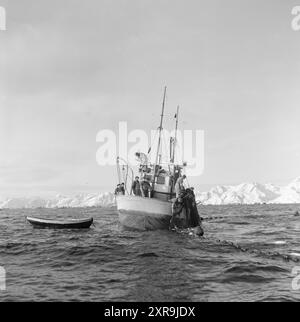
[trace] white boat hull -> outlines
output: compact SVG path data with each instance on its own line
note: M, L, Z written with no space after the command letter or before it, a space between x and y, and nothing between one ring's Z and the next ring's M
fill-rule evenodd
M119 219L122 226L126 228L140 230L151 230L168 229L172 215L172 203L167 201L163 201L156 199L151 198L146 198L134 196L122 196L124 195L116 197L118 211L119 213Z

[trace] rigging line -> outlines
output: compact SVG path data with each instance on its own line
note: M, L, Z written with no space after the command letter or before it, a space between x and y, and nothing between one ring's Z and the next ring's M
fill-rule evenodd
M121 181L120 166L120 161L118 157L117 159L117 169L118 179L119 183L118 181L119 185L121 182L119 181Z
M154 135L153 141L150 142L151 144L148 150L147 156L148 155L151 153L153 145L155 144L155 142L158 132L158 130L155 131L155 137Z
M128 166L127 164L126 173L125 182L126 192L128 193L127 187L128 173Z
M125 184L125 189L127 193L128 194L129 194L128 191L127 186L128 172L128 165L126 168L127 172L126 170L126 175L125 177L124 172L125 170L123 170L122 174L123 180Z
M128 178L128 177L132 179L130 180L133 180L133 175L132 170L129 166L127 162L128 161L126 161L122 159L118 158L118 162L119 168L118 167L120 177L119 178L121 184L121 178L125 185L125 191L129 194L127 186ZM120 166L120 161L124 162L126 164L121 165ZM124 173L126 168L126 176ZM131 175L129 173L130 171Z

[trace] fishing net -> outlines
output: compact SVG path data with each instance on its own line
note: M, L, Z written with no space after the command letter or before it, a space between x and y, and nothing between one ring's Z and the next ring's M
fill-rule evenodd
M194 193L192 189L186 189L178 197L173 204L172 212L173 215L171 221L171 228L193 228L201 225L201 220L198 211Z

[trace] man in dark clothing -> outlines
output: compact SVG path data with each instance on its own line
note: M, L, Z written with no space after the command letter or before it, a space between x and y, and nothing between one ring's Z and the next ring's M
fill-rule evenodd
M150 180L144 179L141 184L142 191L143 193L143 197L150 198L151 194L151 185L149 181Z
M125 195L125 185L123 182L120 186L120 191L121 195Z
M119 195L120 191L120 188L121 186L122 185L118 184L115 190L115 195Z
M141 186L139 181L139 177L137 176L135 179L135 180L132 185L132 191L135 196L141 196Z

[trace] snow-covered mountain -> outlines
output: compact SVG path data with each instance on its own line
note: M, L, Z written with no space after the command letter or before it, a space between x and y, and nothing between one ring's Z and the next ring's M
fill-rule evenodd
M299 177L293 181L288 185L286 187L282 187L280 190L280 195L276 200L275 198L274 203L284 203L282 204L291 203L300 203L300 177Z
M44 199L39 197L21 198L11 198L1 201L0 202L0 209L3 208L40 208L38 207L48 208L81 207L92 207L96 206L103 207L110 207L115 205L115 199L114 194L110 193L102 193L98 194L80 194L73 197L69 197L61 195L57 195L56 197L48 199Z
M281 203L285 204L290 203L300 203L300 177L299 177L283 188L272 184L246 183L234 186L218 186L213 188L207 192L199 192L196 194L197 200L204 204L220 205L231 204L252 204L273 203L277 204Z
M205 205L247 204L266 203L268 204L273 203L277 204L300 203L300 177L299 177L283 188L272 184L246 183L233 186L217 186L206 192L196 192L196 199ZM52 208L75 207L110 207L115 205L115 196L111 193L103 193L97 194L81 194L71 197L60 195L47 199L38 197L24 198L12 198L1 201L0 198L0 208L36 208L41 207Z

